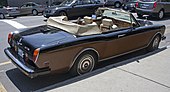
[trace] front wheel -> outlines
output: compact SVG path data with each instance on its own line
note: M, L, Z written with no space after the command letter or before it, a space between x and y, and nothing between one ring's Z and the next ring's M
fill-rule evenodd
M0 13L0 19L5 19L5 18L4 14Z
M156 35L150 44L147 48L147 51L153 51L157 49L158 49L159 45L161 39L159 35L157 35L157 37Z
M87 52L83 53L79 56L78 57L75 62L75 63L72 68L70 72L72 73L70 74L76 75L80 75L90 72L94 69L95 63L97 59L95 54L91 52Z
M115 2L114 6L116 7L114 8L120 8L121 7L121 3L119 2Z

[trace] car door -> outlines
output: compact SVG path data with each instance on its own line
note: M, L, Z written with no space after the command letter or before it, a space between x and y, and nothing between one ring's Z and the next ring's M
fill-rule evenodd
M31 9L31 5L29 4L25 4L20 7L20 11L21 15L30 14L31 12L30 13Z
M93 0L83 0L83 4L84 10L85 10L84 15L92 15L99 6L94 2L91 1Z
M148 32L142 32L146 29L141 29L137 27L140 25L136 24L132 24L132 26L130 26L127 28L116 30L116 32L113 31L113 32L106 34L105 35L108 40L107 43L107 47L104 53L105 53L105 58L117 55L120 55L125 53L132 52L132 51L140 49L146 46L151 38L150 39L151 35L150 37L151 34L146 33ZM133 22L135 22L134 20ZM140 32L142 33L139 33Z
M85 9L85 8L83 4L83 0L77 0L75 3L70 6L67 10L67 14L71 16L80 16L84 15L85 12L86 14Z

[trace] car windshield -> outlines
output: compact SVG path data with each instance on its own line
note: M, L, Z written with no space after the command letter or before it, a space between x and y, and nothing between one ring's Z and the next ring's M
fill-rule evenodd
M153 2L158 0L141 0L139 1L148 2Z
M112 18L119 20L125 21L131 23L130 14L125 12L117 11L110 10L106 10L104 11L102 16L104 16Z
M66 0L64 1L59 5L64 6L70 6L73 2L74 4L75 0Z

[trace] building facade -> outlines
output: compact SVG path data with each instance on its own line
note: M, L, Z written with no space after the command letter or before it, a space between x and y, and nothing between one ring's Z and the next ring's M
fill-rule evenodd
M47 4L47 1L49 5L50 4L54 2L60 2L64 0L7 0L8 7L9 6L13 6L11 7L15 6L13 7L18 7L27 2L34 2L39 4L43 4L43 5ZM4 1L5 1L6 0L4 0Z

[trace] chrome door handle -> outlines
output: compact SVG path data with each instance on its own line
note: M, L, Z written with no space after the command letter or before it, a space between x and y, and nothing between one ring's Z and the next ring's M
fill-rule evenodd
M127 34L120 34L122 35L118 35L118 38L125 36Z

